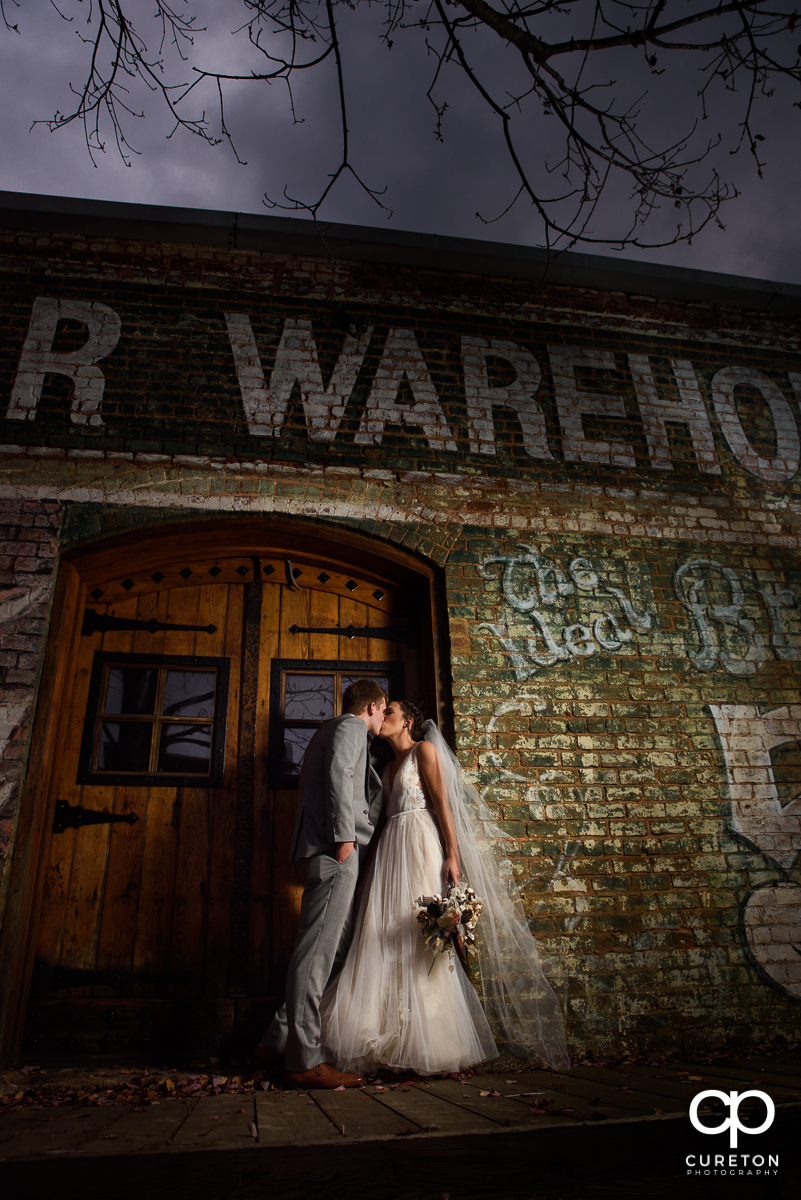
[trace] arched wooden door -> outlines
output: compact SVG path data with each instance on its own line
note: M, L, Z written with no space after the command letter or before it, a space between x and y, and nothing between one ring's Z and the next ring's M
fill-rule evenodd
M54 814L24 1041L26 1058L69 1061L223 1057L257 1040L280 997L296 925L300 889L288 857L297 774L304 746L319 722L339 712L342 692L352 678L370 675L436 710L430 572L415 572L299 528L254 546L251 539L233 552L211 553L208 531L115 546L79 560L83 610L73 671L54 702L65 706L48 799Z

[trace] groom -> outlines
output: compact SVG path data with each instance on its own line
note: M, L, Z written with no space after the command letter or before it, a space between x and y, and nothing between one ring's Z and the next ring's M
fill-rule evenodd
M379 733L388 696L374 680L359 679L343 695L342 715L325 722L312 737L304 756L299 779L297 805L291 852L305 878L297 939L289 965L285 1001L261 1041L254 1060L258 1066L266 1052L283 1053L287 1083L305 1088L353 1087L363 1083L361 1075L343 1074L325 1062L321 1042L320 1002L329 979L341 966L350 942L353 902L359 868L359 848L369 844L382 804L381 779L371 763L367 735Z

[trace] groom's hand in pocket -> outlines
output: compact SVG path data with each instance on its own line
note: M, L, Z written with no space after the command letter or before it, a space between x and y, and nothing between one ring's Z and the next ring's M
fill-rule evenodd
M353 851L355 843L353 842L342 842L340 843L336 843L336 858L338 863L343 864Z

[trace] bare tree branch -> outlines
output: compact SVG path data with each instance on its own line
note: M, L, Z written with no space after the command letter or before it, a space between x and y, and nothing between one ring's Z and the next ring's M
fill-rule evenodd
M711 221L721 225L720 208L737 190L722 181L715 157L730 123L738 129L729 155L746 146L760 175L764 165L757 115L780 83L797 88L801 80L801 51L795 31L800 16L787 0L619 0L423 0L381 0L385 13L382 40L390 49L396 37L420 36L435 65L425 93L436 114L435 137L442 141L451 104L442 92L454 72L461 73L493 116L517 181L501 216L525 200L537 215L545 245L605 244L656 247L691 239ZM44 123L53 131L78 121L93 162L106 147L106 130L128 165L134 152L125 129L144 114L132 97L141 83L165 105L172 122L169 137L182 129L214 146L224 140L241 163L226 116L226 91L234 84L285 85L294 122L299 121L292 82L310 72L333 70L338 99L339 155L313 199L301 200L284 189L282 201L265 199L271 207L308 212L314 219L344 177L349 177L384 210L383 191L366 183L354 160L347 102L351 78L346 37L365 10L358 0L223 0L231 18L231 37L246 37L254 61L251 69L239 73L202 65L195 42L204 32L188 0L153 0L149 17L131 0L50 0L56 13L75 28L87 50L86 73L68 111L58 111ZM697 71L697 117L663 135L646 101L648 83L673 70L688 80ZM556 162L536 161L537 132L547 121L561 131L562 151ZM0 17L7 31L19 32L26 0L0 0ZM701 130L722 96L728 106L716 132L702 137ZM192 109L209 88L214 119L202 108ZM646 241L645 227L656 219L659 232ZM628 206L607 198L620 195L623 185ZM634 91L638 71L644 80L641 93ZM507 69L497 70L499 50ZM664 230L668 211L675 221Z

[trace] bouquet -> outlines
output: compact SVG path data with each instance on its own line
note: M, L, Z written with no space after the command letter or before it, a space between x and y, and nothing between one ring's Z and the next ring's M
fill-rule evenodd
M483 908L483 902L470 887L452 885L443 896L439 895L418 897L415 902L418 907L417 919L423 939L427 948L440 953L447 952L451 957L455 953L464 967L468 969L468 955L476 953L474 931Z

